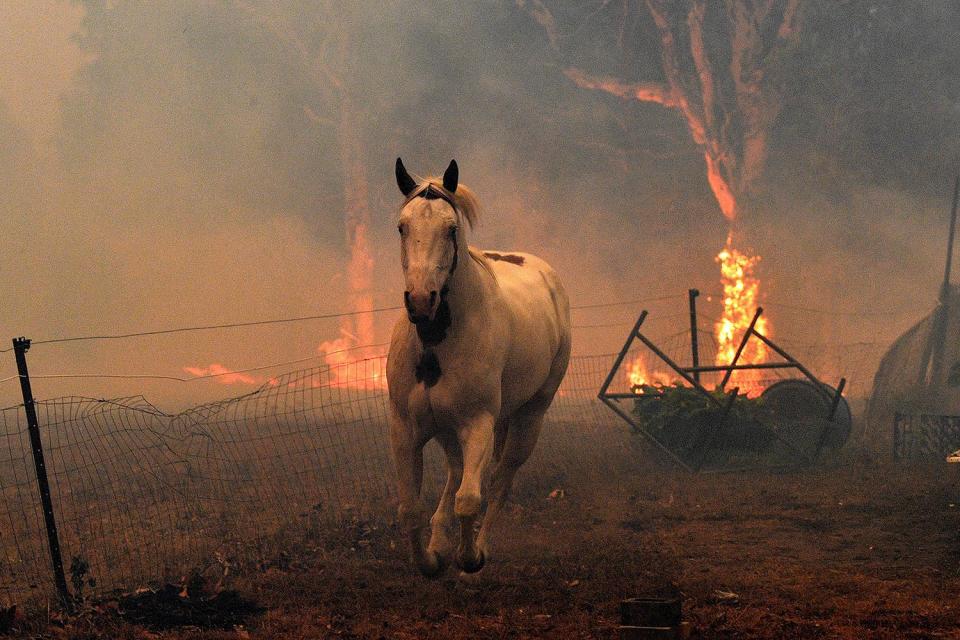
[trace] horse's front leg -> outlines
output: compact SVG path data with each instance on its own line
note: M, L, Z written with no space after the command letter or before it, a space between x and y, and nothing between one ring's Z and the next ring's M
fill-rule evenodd
M442 562L452 554L454 543L451 537L451 530L456 520L454 507L455 495L461 483L463 472L463 461L459 443L455 434L451 432L441 431L435 436L444 449L447 469L447 479L436 511L430 520L431 528L431 536L428 549L439 556Z
M439 556L423 547L423 531L427 524L426 511L420 498L423 473L423 450L424 442L416 425L394 414L391 419L390 438L398 479L398 519L401 527L406 533L410 542L414 563L423 575L433 577L441 571L442 567Z
M483 476L492 456L494 440L494 416L488 413L481 413L466 420L459 426L457 434L463 459L463 475L460 487L455 496L455 513L460 522L461 538L458 553L458 563L463 571L467 573L477 572L483 567L485 560L484 550L477 546L475 538L475 524L480 515L482 498L481 491Z

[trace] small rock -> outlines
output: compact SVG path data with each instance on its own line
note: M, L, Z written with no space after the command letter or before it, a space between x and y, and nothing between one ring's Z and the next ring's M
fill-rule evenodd
M739 595L731 591L723 590L715 590L713 594L714 600L719 604L735 604L739 603Z

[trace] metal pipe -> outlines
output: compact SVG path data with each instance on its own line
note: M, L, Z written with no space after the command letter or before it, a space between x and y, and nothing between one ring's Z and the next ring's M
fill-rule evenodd
M921 376L925 378L927 373L927 362L930 361L929 380L931 386L940 386L943 367L944 346L946 338L946 333L950 312L950 281L955 233L958 199L960 192L960 176L958 176L955 183L952 203L946 260L943 280L939 297L939 303L922 362Z
M614 364L603 383L598 393L598 398L603 399L616 373L619 369L633 340L638 336L640 327L643 323L648 314L647 310L643 310L637 320L616 359Z
M616 402L605 397L601 397L600 400L637 430L650 441L677 463L685 470L690 472L694 471L691 467L672 451L645 430L637 426L632 416L623 410Z
M729 395L723 406L723 411L717 422L716 427L710 435L710 438L695 468L698 473L706 462L709 454L714 448L722 430L724 423L738 396L739 391L739 387L735 387Z
M733 371L732 367L736 365L751 335L754 334L754 328L763 310L763 307L758 307L739 345L734 357L730 363L730 365L719 386L720 391L724 389L727 383L728 383Z
M824 394L831 400L833 399L833 393L828 390L828 386L817 378L797 360L777 345L769 338L758 332L754 332L754 335L779 355L785 359L802 373Z
M659 397L663 394L655 393L629 393L625 392L623 393L606 393L601 397L604 398L617 400L618 399L638 399Z
M692 361L693 378L698 382L700 381L699 364L698 335L698 329L696 303L696 299L699 295L698 289L688 289L690 321Z
M846 385L846 378L842 377L839 382L836 392L832 402L831 409L828 420L833 421L841 399L843 391Z
M818 458L826 442L827 437L829 433L846 384L846 378L841 378L831 404L830 412L818 439L817 445L812 457L812 461Z
M719 401L697 381L687 373L668 356L640 332L638 331L635 336L641 340L644 344L685 380L715 403L719 405Z
M955 179L955 186L953 194L948 241L947 252L944 275L940 298L941 302L946 300L949 292L949 285L951 273L953 250L958 203L958 197L960 197L960 174Z
M733 370L773 369L777 369L796 368L796 365L792 363L758 363L754 364L724 365L706 365L694 368L685 368L684 370L692 373L696 371L703 372L713 372Z

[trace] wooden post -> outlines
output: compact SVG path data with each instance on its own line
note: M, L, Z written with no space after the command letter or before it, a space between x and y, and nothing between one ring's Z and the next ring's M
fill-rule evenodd
M45 463L39 426L25 355L31 343L26 337L13 338L13 344L24 405L39 491L44 518L55 585L61 606L68 612L72 611L72 600L66 582L48 478Z

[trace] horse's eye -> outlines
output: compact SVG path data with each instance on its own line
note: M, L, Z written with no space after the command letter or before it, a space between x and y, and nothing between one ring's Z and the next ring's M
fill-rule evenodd
M456 237L457 231L457 227L453 225L450 229L449 234L451 239L455 239Z
M401 236L403 235L403 230L404 232L403 225L398 225L398 231Z

